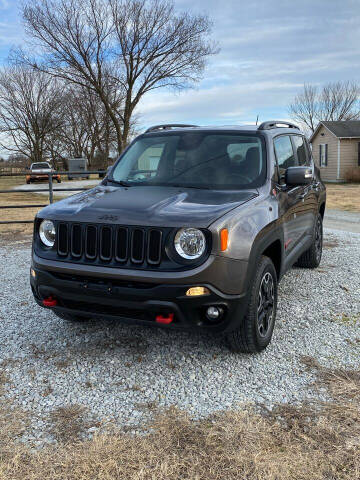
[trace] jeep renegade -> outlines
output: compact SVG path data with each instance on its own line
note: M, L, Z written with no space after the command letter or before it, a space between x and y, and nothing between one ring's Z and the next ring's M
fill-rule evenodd
M31 288L38 304L51 310L61 319L83 321L96 316L173 329L205 330L225 334L232 350L240 352L259 352L269 344L273 332L277 306L277 290L279 279L296 263L299 267L314 268L319 265L322 253L322 225L325 208L326 193L306 139L297 126L287 122L269 121L258 126L200 127L189 125L161 125L150 128L131 143L98 186L50 205L39 212L35 218L31 273Z

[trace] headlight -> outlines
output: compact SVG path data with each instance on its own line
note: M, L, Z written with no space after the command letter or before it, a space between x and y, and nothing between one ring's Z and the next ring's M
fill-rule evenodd
M206 245L206 241L203 232L197 229L193 228L183 228L178 231L175 236L174 242L175 248L177 252L182 258L189 259L196 259L200 257L205 251Z
M44 245L48 247L52 247L54 246L56 233L55 230L55 226L53 222L49 220L43 220L40 225L39 230L39 234L40 238Z

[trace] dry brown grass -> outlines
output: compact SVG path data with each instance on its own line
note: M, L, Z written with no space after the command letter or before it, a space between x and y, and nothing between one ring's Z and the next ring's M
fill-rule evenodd
M303 360L308 368L318 370L318 386L325 386L333 397L333 402L318 405L282 406L261 416L248 409L238 412L227 412L199 421L193 421L184 413L172 408L156 417L148 435L134 435L122 432L98 435L88 441L75 440L70 431L75 421L75 430L79 436L83 424L81 419L82 411L80 407L58 410L54 416L61 442L56 446L46 447L40 450L31 450L13 441L21 430L18 420L10 418L5 422L0 414L0 480L31 480L48 478L52 480L186 480L240 480L356 480L360 478L360 372L332 371L320 367L316 361L308 357Z
M53 426L51 431L57 441L65 443L72 442L79 439L84 432L86 425L83 417L84 409L82 406L75 404L62 407L59 407L52 412L51 417L52 424Z
M39 205L44 205L48 204L48 196L40 194L24 192L12 192L8 194L0 194L0 206L32 204ZM33 228L33 224L9 224L5 225L0 225L0 242L3 241L5 243L16 241L31 241L31 237ZM36 214L42 207L37 208L11 209L0 209L0 220L16 221L25 220L33 220ZM0 177L0 190L10 190L16 186L25 184L25 177ZM54 195L55 201L63 198L61 194ZM91 175L89 179L98 179L97 175ZM38 184L33 185L34 189Z
M8 194L0 194L0 206L30 204L35 204L44 205L48 203L47 197L43 195L26 193L27 192L12 192ZM0 240L7 241L30 239L31 237L33 226L32 224L16 224L12 225L0 225ZM16 220L32 220L37 212L41 208L28 208L24 209L0 209L0 219L5 221ZM0 177L0 190L9 190L15 186L24 184L25 182L24 177Z
M334 209L356 212L360 212L360 184L330 184L326 184L327 194L327 208Z

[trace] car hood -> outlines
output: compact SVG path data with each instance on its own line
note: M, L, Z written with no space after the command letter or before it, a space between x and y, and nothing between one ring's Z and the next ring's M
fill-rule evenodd
M111 223L126 225L161 226L175 227L182 226L195 226L204 228L229 211L257 196L257 191L251 190L232 191L216 190L206 190L160 186L115 187L111 186L100 185L92 189L72 196L47 207L40 212L39 217L48 219L78 222Z

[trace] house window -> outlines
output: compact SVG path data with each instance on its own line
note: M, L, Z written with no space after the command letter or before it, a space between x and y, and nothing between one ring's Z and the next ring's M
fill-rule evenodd
M328 144L320 144L319 147L319 159L320 167L326 167L328 164Z

